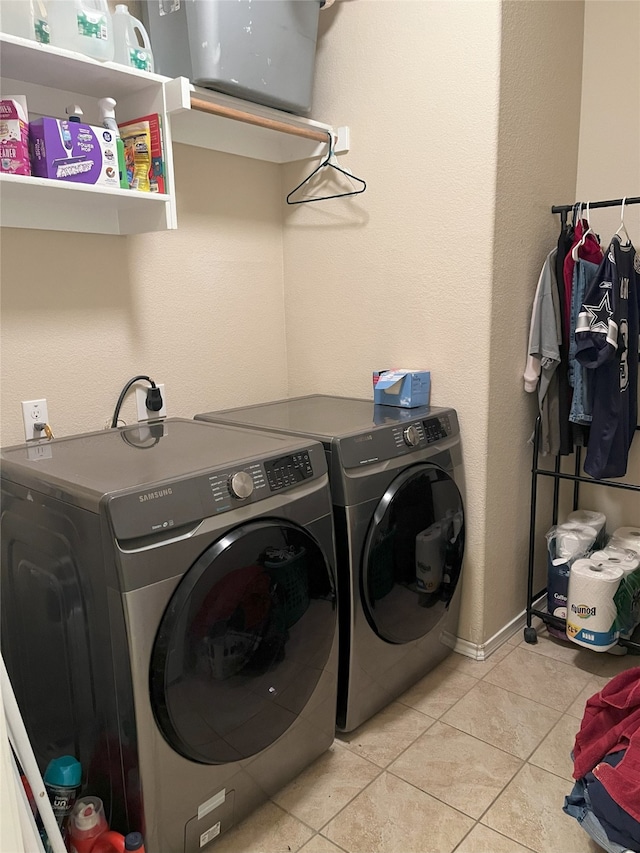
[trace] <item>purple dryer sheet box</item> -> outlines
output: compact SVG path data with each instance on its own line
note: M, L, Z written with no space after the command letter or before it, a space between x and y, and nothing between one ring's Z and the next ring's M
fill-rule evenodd
M29 140L31 156L32 174L38 177L104 186L120 187L117 155L116 140L110 129L46 117L30 122L29 129Z

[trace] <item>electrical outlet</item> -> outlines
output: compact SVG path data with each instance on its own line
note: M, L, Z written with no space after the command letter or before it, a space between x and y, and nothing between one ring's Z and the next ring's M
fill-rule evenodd
M136 396L137 418L139 422L151 420L155 420L166 417L167 413L165 391L165 385L157 383L159 389L163 400L163 408L157 412L149 411L146 407L146 399L148 387L136 387Z
M38 399L40 400L21 401L25 439L28 441L45 437L45 433L34 429L34 423L49 423L47 403L46 399Z

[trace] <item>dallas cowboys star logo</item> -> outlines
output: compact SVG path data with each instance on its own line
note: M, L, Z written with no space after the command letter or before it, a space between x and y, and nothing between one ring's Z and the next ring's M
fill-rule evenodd
M589 324L591 331L599 332L607 334L609 326L609 319L612 315L612 311L610 305L610 292L606 291L603 295L599 305L590 305L584 304L583 306L589 316Z

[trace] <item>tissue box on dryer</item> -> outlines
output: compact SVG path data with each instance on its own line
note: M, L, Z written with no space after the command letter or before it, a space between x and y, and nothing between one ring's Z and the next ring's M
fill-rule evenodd
M28 144L28 116L25 96L5 97L0 100L0 172L23 175L30 175L31 171Z
M430 401L430 372L425 370L409 369L392 369L373 372L374 398L374 404L379 404L407 408L413 408L421 406L428 406Z
M80 123L46 117L31 122L29 126L29 139L31 155L32 174L36 176L74 182L114 187L120 187L116 141L112 131L103 127L96 127Z

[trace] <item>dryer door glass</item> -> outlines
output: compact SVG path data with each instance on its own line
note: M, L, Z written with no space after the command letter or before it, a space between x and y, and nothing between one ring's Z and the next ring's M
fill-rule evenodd
M282 735L299 716L308 712L307 706L329 658L335 634L336 602L332 571L321 548L310 534L292 524L277 520L261 520L233 530L207 549L180 582L162 617L152 653L150 683L153 710L158 725L168 743L181 754L197 762L212 764L232 762L258 753Z
M407 469L392 482L377 507L365 544L360 580L365 612L371 626L382 639L399 644L414 641L428 634L439 622L450 603L459 580L462 564L465 532L463 502L459 491L451 475L434 464L421 464Z

